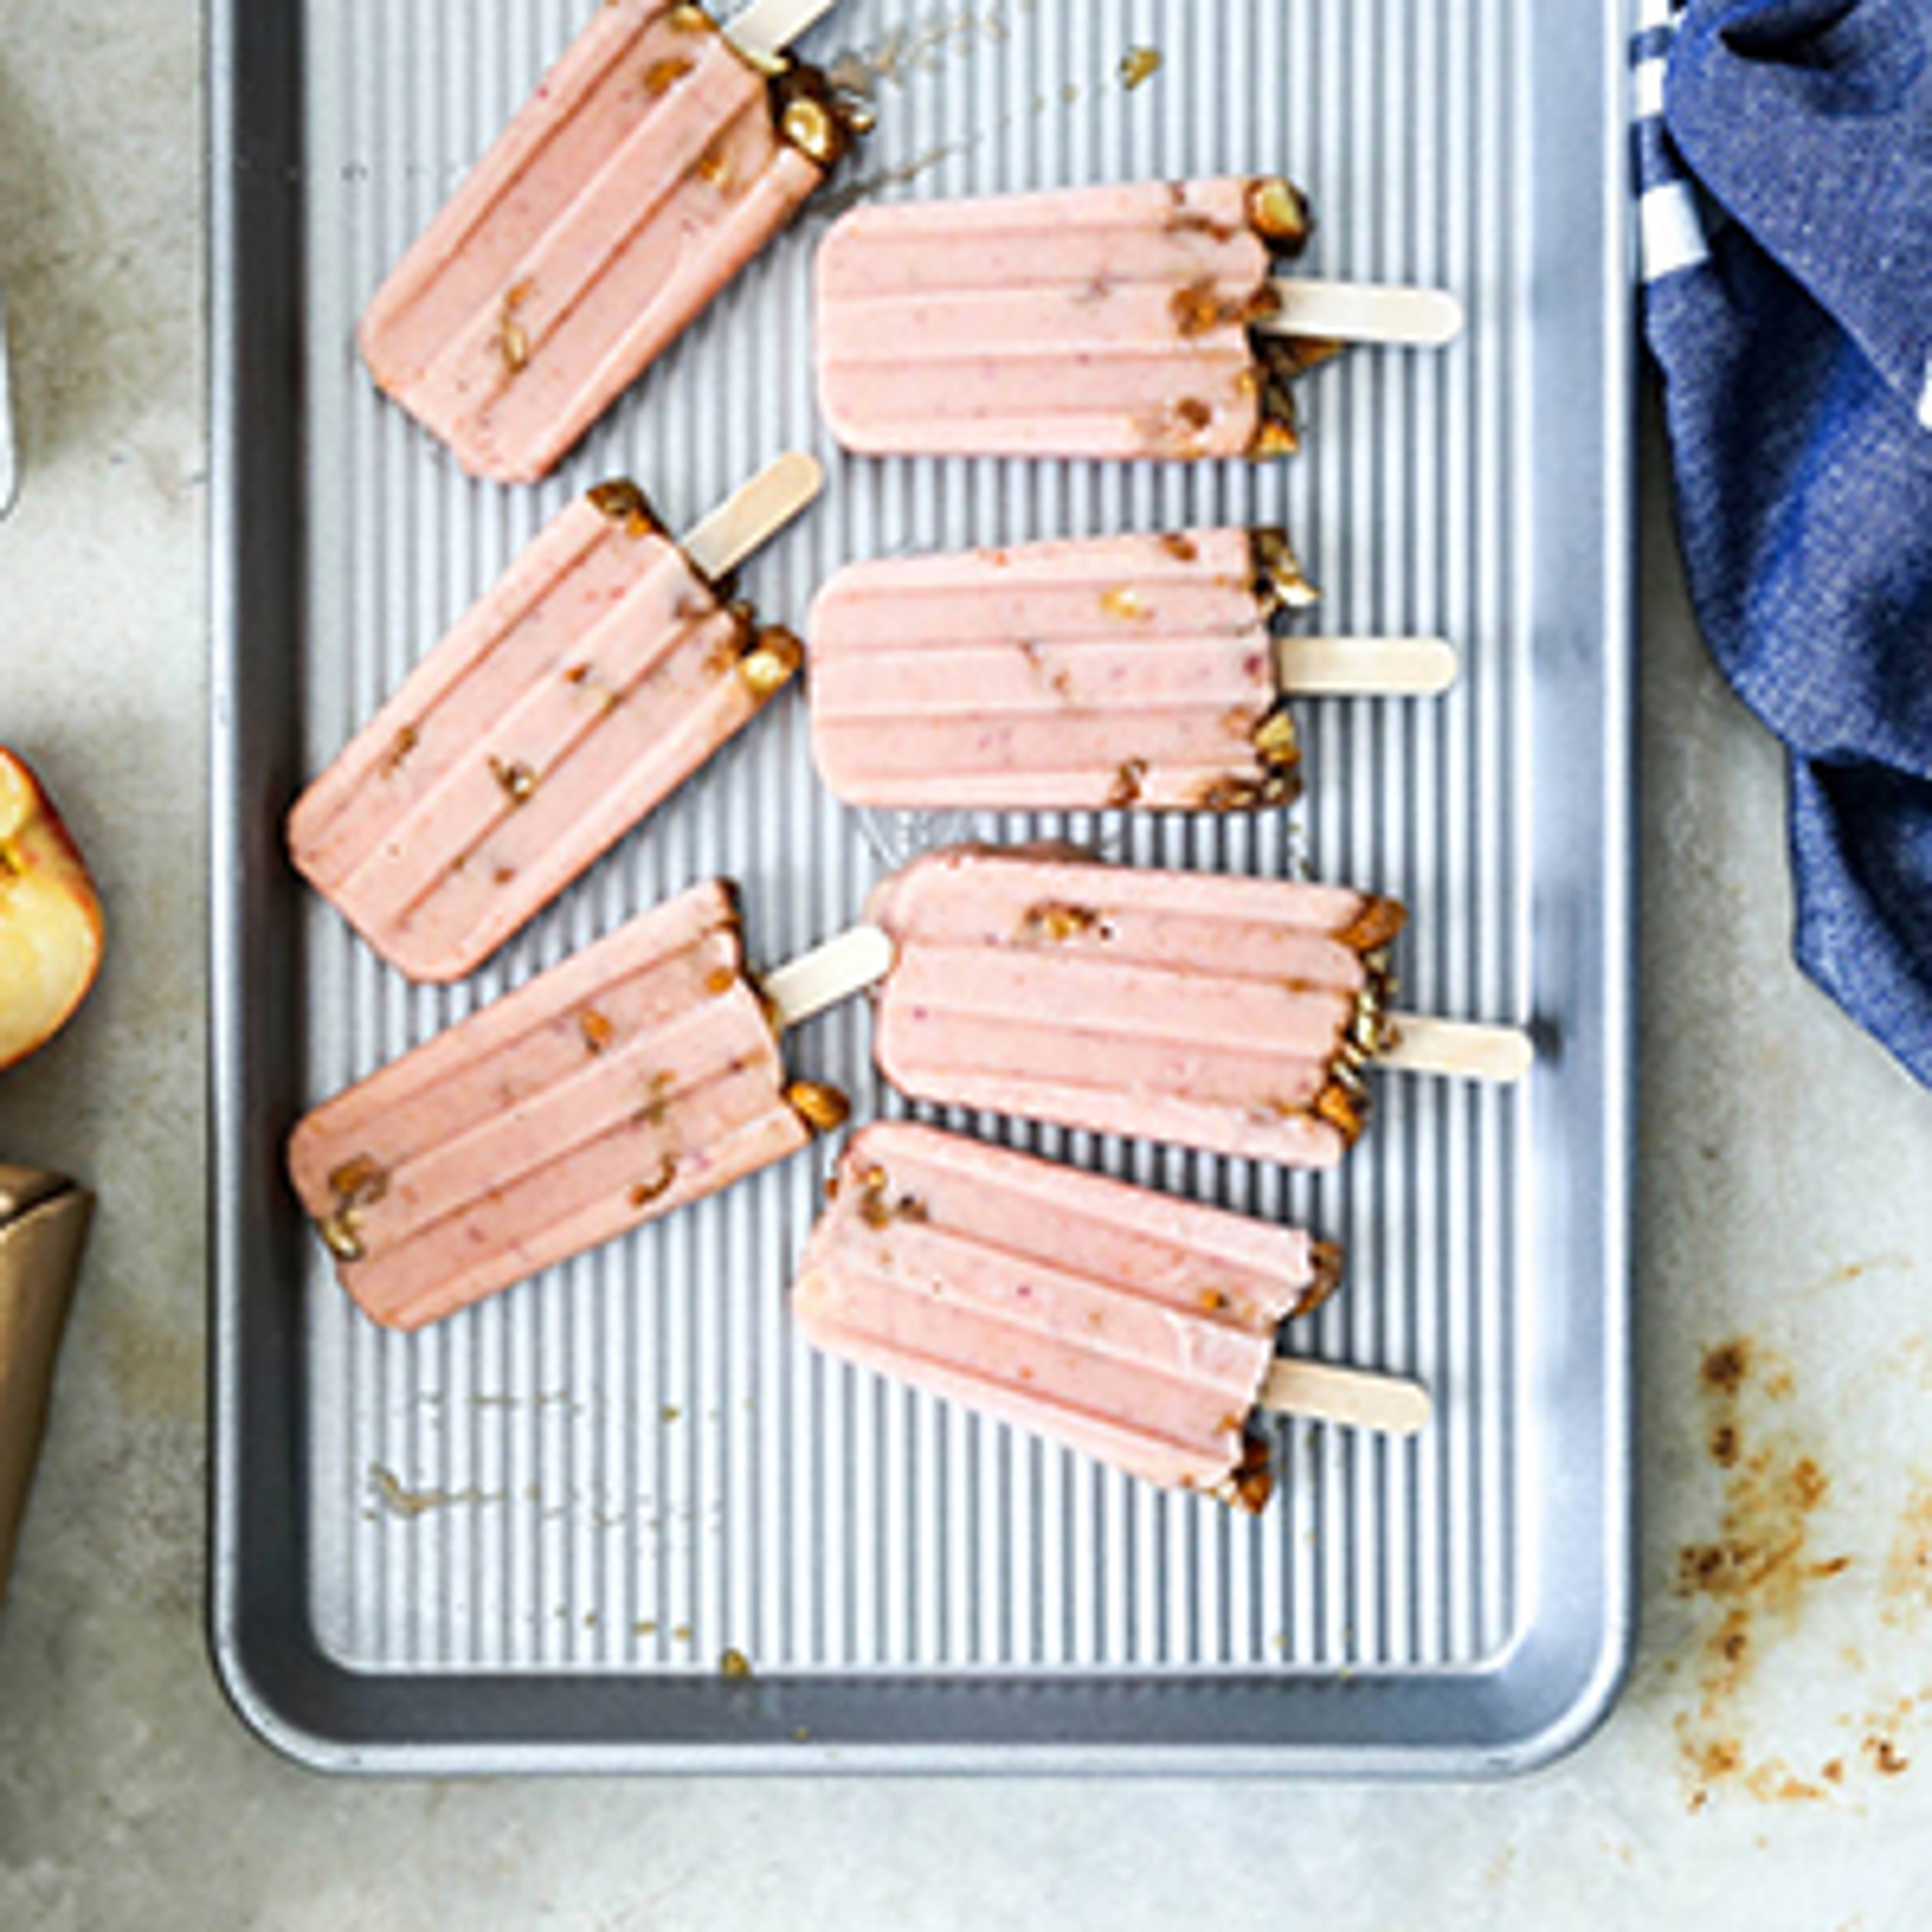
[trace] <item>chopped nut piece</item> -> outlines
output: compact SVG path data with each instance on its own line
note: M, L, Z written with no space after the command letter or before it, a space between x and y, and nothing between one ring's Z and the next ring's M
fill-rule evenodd
M670 1156L664 1156L656 1172L646 1181L632 1187L628 1198L633 1210L641 1211L662 1197L672 1187L676 1176L676 1162Z
M753 1675L753 1666L747 1658L736 1648L728 1648L722 1654L720 1662L721 1673L726 1678L734 1680L748 1680Z
M594 1009L587 1009L580 1016L580 1030L586 1050L593 1056L600 1055L608 1049L614 1037L616 1028L607 1017Z
M1102 593L1100 600L1103 612L1110 617L1122 622L1150 622L1154 614L1141 590L1131 584L1112 587Z
M372 1156L362 1154L334 1169L328 1177L328 1187L345 1206L375 1204L386 1196L389 1177Z
M1301 754L1298 730L1292 715L1285 707L1273 712L1255 731L1252 742L1264 764L1276 768L1288 768L1300 764Z
M529 802L536 792L538 781L535 772L522 761L503 761L492 757L489 760L490 769L499 786L514 805L520 806Z
M1158 50L1140 45L1130 50L1120 62L1120 77L1124 88L1130 92L1136 89L1160 70L1163 58Z
M763 702L775 696L794 677L803 662L803 649L798 639L787 631L774 627L763 632L755 648L739 661L738 670L755 697Z
M364 1258L365 1252L357 1232L358 1216L353 1209L343 1208L326 1217L317 1224L320 1236L332 1255L339 1261L352 1262Z
M593 488L588 494L590 501L599 512L623 526L626 534L637 539L655 533L661 526L643 492L634 484L624 479L615 479Z
M835 118L824 104L808 96L801 96L791 101L784 111L780 125L784 140L820 166L829 167L836 159L839 148Z
M1308 608L1320 601L1320 592L1308 579L1285 531L1276 528L1258 529L1252 534L1256 594L1274 610L1298 610Z
M698 178L722 192L728 190L733 182L733 171L730 154L722 141L709 146L692 165L691 172Z
M1023 940L1038 940L1058 944L1079 937L1097 936L1103 939L1112 937L1112 928L1103 914L1096 909L1064 902L1042 902L1029 908L1022 919L1019 935Z
M705 990L708 997L721 998L730 993L740 982L740 975L736 970L728 968L721 968L714 970L706 980Z
M1183 534L1171 533L1160 538L1161 548L1170 556L1184 563L1192 563L1198 560L1199 554L1198 545L1193 539Z
M1126 761L1119 767L1106 802L1111 808L1127 809L1138 803L1148 767L1145 760L1135 759Z
M661 58L652 63L645 70L643 83L645 94L654 98L665 94L693 70L693 62L686 58L673 56Z
M1258 179L1250 184L1246 197L1249 220L1256 232L1274 245L1278 252L1292 255L1301 252L1313 232L1313 222L1309 202L1300 190L1285 178L1276 177Z
M849 1120L851 1110L850 1101L838 1090L822 1083L797 1081L786 1088L785 1101L803 1120L817 1132L834 1132Z
M415 726L406 724L398 730L384 754L380 766L381 775L386 778L394 776L420 743L418 734Z
M680 4L673 7L668 17L668 24L676 32L694 34L707 34L717 31L716 24L704 7L694 4Z

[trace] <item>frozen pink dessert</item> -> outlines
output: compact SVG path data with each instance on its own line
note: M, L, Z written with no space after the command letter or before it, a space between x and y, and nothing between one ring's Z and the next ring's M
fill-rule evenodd
M817 765L830 788L850 804L906 809L1093 810L1130 807L1230 811L1289 802L1298 790L1299 740L1277 679L1273 615L1314 600L1282 532L1222 529L1050 543L853 565L834 576L815 601L808 626L812 724Z
M296 866L385 958L413 978L444 982L469 973L739 731L792 676L802 651L788 633L757 628L743 606L728 604L654 519L634 487L614 483L572 503L418 666L392 698L298 801L289 818L288 842Z
M1384 1043L1387 948L1406 921L1400 904L1351 890L1283 880L1132 869L1063 856L966 848L920 860L878 889L869 913L896 945L897 962L878 992L875 1054L884 1076L914 1098L1306 1168L1335 1166L1363 1130L1369 1106L1363 1070Z
M417 1328L784 1158L807 1144L814 1126L837 1125L842 1111L826 1089L788 1084L776 1034L760 994L744 974L736 901L728 886L709 881L651 911L313 1111L294 1130L287 1156L295 1189L332 1253L343 1284L366 1313L388 1327Z
M1279 1324L1319 1304L1340 1280L1340 1254L1305 1234L926 1127L896 1124L871 1127L853 1138L839 1162L834 1202L808 1242L792 1305L809 1341L827 1353L968 1404L1164 1486L1209 1492L1258 1509L1271 1486L1268 1452L1247 1427L1274 1365Z
M842 217L823 242L818 260L818 352L822 406L841 442L860 453L1186 459L1274 454L1296 447L1292 379L1334 345L1263 334L1283 305L1270 274L1276 258L1300 251L1310 230L1304 197L1285 181L1228 178L1090 188L994 198L867 206Z
M850 140L847 125L814 70L783 63L753 64L700 7L658 0L608 0L380 290L362 319L358 340L377 383L451 448L472 473L505 482L530 482L544 476L791 217L836 162Z

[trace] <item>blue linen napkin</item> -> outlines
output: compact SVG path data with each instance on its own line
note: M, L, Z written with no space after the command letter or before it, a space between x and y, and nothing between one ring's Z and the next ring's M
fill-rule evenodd
M1922 1082L1932 1085L1932 0L1644 0L1634 46L1636 156L1647 336L1662 374L1676 482L1678 527L1693 600L1708 646L1742 698L1789 748L1798 964Z

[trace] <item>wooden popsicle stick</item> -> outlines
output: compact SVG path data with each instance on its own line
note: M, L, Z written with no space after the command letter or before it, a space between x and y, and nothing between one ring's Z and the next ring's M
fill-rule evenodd
M754 0L726 25L724 32L733 45L756 62L774 59L836 4L838 0Z
M1392 1012L1385 1017L1390 1035L1375 1058L1378 1067L1502 1084L1514 1084L1528 1075L1534 1059L1534 1042L1526 1032L1516 1028L1449 1021Z
M1432 1411L1430 1394L1420 1384L1406 1378L1280 1357L1272 1365L1257 1400L1259 1407L1273 1412L1412 1437L1427 1424Z
M782 1029L790 1029L863 992L890 973L896 962L896 947L889 935L877 927L862 924L766 976L762 986Z
M1340 342L1440 346L1454 340L1462 330L1463 314L1458 298L1447 291L1426 288L1371 285L1298 278L1279 278L1270 284L1282 304L1279 314L1252 325L1261 333Z
M1432 695L1445 691L1455 682L1459 669L1456 653L1448 640L1439 638L1322 638L1286 634L1275 640L1275 665L1277 684L1284 694L1293 695Z
M706 516L685 538L681 546L688 560L702 576L715 581L726 577L742 561L768 542L814 500L824 487L824 472L817 459L806 453L794 452L779 457Z

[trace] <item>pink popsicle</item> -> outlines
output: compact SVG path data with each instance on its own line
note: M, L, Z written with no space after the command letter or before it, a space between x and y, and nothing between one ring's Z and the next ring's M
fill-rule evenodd
M364 1311L386 1326L417 1328L790 1155L812 1138L806 1112L832 1125L823 1089L788 1087L776 1034L760 994L744 975L737 910L729 886L710 881L692 888L316 1108L294 1130L287 1158L296 1190L335 1258L339 1279Z
M287 832L294 862L382 956L416 979L448 981L470 971L746 724L791 676L802 652L787 632L757 628L743 606L727 605L628 484L610 484L572 504L444 639L293 807Z
M364 357L380 386L452 450L472 473L511 482L544 476L793 215L844 152L850 131L814 70L792 65L773 80L737 50L700 7L663 0L608 0L384 283L368 308L358 334Z
M1258 1510L1270 1489L1268 1458L1246 1426L1274 1364L1279 1324L1316 1306L1340 1281L1340 1255L1308 1235L926 1127L901 1124L870 1127L854 1138L839 1162L835 1199L808 1242L793 1304L806 1336L822 1351L974 1406L1166 1486L1210 1492Z
M1364 1129L1369 1106L1362 1070L1383 1044L1387 947L1406 922L1400 904L1352 890L1282 880L1130 869L1058 856L962 848L921 859L878 889L869 913L896 945L898 961L879 992L874 1052L885 1076L915 1098L1310 1168L1336 1165Z
M1280 532L1226 529L1078 541L862 563L843 569L820 592L810 619L810 682L814 752L821 776L848 803L907 809L1094 810L1123 806L1228 811L1291 800L1298 788L1298 740L1278 682L1271 616L1314 598Z
M1305 201L1287 182L1230 178L1092 188L972 200L871 206L843 216L824 242L818 260L818 356L822 407L842 444L860 453L1189 459L1283 454L1298 442L1289 381L1334 345L1275 339L1258 331L1282 306L1269 274L1275 256L1299 251L1310 231Z

